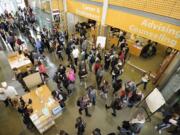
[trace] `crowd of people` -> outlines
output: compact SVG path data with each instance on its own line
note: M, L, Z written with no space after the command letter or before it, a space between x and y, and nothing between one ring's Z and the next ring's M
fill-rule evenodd
M142 92L138 91L138 87L142 84L145 91L150 80L150 72L143 75L141 80L137 83L132 80L122 80L121 77L124 72L124 67L128 53L128 46L125 37L125 33L121 33L118 47L112 46L110 50L102 53L100 46L92 45L88 42L87 31L79 31L77 28L77 32L81 32L79 37L76 33L69 36L68 31L60 31L56 29L49 30L45 28L39 31L36 29L37 21L32 9L30 7L22 9L20 7L14 15L5 11L5 13L0 16L1 23L0 24L0 33L5 42L9 43L13 51L17 51L24 54L27 58L29 58L33 65L33 69L31 69L26 73L19 72L17 69L14 69L16 79L21 83L23 87L27 92L29 91L23 82L22 78L32 72L39 72L44 83L47 83L49 76L46 67L46 56L44 52L54 53L61 63L55 72L53 78L57 85L57 90L52 91L52 95L55 100L58 101L62 108L66 107L66 101L73 93L76 89L76 83L79 76L80 85L86 90L85 94L77 98L76 105L81 116L85 110L85 116L91 117L92 114L89 112L89 108L97 104L96 100L98 95L104 100L111 99L111 104L104 104L104 109L112 109L112 114L115 118L117 115L116 111L127 107L131 108L143 99L143 95ZM118 127L119 134L128 135L139 134L145 122L145 117L143 113L140 113L130 121L123 121L122 126ZM29 123L31 124L29 117L32 112L31 103L32 103L31 98L27 104L20 97L20 105L17 110L22 114L24 122L29 129ZM78 117L76 120L75 126L78 135L83 135L87 126L88 126L82 117ZM29 50L22 39L19 38L17 31L22 32L33 46L33 50ZM86 85L90 83L88 78L90 74L94 74L96 82L96 84ZM101 135L101 129L96 128L92 131L92 135ZM68 135L67 131L61 130L59 135ZM108 74L112 77L111 82L104 76ZM31 30L35 32L36 37L34 38L31 34ZM159 130L164 126L160 125L156 128ZM63 64L67 57L67 65ZM107 135L116 135L116 133L110 133Z

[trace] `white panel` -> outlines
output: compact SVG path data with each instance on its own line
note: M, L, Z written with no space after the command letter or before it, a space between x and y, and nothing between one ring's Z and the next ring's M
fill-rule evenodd
M158 110L161 106L165 104L165 100L160 91L156 88L155 88L146 99L146 102L149 108L152 113Z

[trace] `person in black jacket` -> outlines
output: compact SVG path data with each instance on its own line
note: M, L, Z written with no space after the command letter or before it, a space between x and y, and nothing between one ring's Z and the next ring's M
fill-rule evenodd
M76 120L75 128L77 128L78 132L77 130L77 135L83 135L85 131L85 123L81 117L78 117Z
M172 119L173 116L171 114L167 114L169 115L166 115L163 119L161 123L157 124L157 126L155 126L155 129L158 130L159 134L161 134L163 129L165 129L171 126L171 122L170 124L169 120Z
M121 98L118 97L114 99L108 107L107 103L105 106L107 110L108 109L112 108L113 112L112 113L113 116L116 116L116 110L120 110L122 107L122 102Z
M56 53L58 56L60 60L60 57L63 62L63 59L62 54L63 50L63 46L59 44L56 49Z
M113 89L114 89L113 94L115 94L119 89L120 91L120 89L122 86L122 80L117 78L118 79L114 79L112 83Z

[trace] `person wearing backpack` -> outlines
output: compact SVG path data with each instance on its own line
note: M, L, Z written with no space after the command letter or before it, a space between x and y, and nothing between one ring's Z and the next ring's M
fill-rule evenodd
M86 63L85 61L81 61L79 65L79 71L78 75L79 73L80 84L81 86L84 82L85 89L86 87L86 79L88 75L88 73Z
M95 57L91 51L88 57L89 67L90 72L92 72L92 67L95 61Z
M77 117L79 118L76 118L75 128L77 128L77 135L83 135L84 134L86 125L84 121L81 117Z
M106 54L105 52L104 59L104 69L107 70L109 69L110 64L111 60L110 57L110 53L108 51Z

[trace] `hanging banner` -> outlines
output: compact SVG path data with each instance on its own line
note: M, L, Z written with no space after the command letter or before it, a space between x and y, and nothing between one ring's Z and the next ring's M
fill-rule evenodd
M70 12L83 17L90 19L95 20L99 22L101 21L102 9L102 7L97 6L93 5L80 2L79 2L72 0L67 0L67 8L68 12Z
M178 27L178 26L154 20L140 16L135 15L115 10L109 9L107 13L106 24L123 30L129 32L143 37L159 43L166 46L171 47L175 49L180 50L180 27Z

